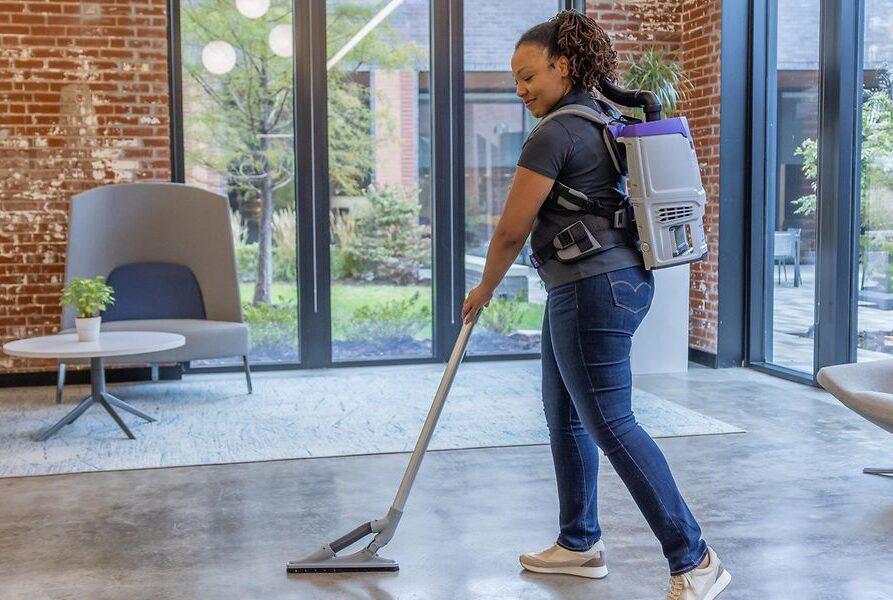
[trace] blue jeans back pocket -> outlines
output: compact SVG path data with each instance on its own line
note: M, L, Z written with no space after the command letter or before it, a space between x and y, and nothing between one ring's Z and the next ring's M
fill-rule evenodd
M610 284L614 305L632 313L637 314L649 308L653 295L653 275L639 267L633 267L606 273Z

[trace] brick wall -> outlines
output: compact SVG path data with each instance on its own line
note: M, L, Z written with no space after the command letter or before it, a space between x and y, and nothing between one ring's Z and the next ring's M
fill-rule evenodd
M0 343L17 338L55 333L60 321L59 297L64 270L68 202L73 194L101 185L136 180L169 180L169 150L166 27L166 0L17 0L0 2L0 295ZM19 360L0 354L0 372L19 372L54 367L53 363Z
M681 64L691 82L690 94L680 105L680 113L688 117L695 142L708 201L705 228L710 254L706 261L691 266L689 347L712 353L716 352L718 308L718 234L720 91L721 0L661 0L657 1L627 0L588 0L587 15L594 17L611 36L623 62L645 47L658 47Z
M622 62L644 49L651 47L658 48L677 61L681 50L681 23L679 7L680 0L652 0L645 2L641 0L588 0L586 8L586 14L596 20L611 38Z
M702 178L708 199L706 213L705 226L709 255L705 261L692 265L690 299L690 347L710 353L716 353L718 311L719 188L721 44L721 0L688 0L681 5L682 38L681 47L682 64L692 84L692 92L680 108L689 120L701 168Z

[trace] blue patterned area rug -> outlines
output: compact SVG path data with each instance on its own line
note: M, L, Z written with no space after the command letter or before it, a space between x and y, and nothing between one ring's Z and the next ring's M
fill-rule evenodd
M227 463L411 451L440 381L444 364L408 365L254 373L254 395L246 394L244 378L238 374L189 375L183 381L111 385L109 391L159 420L149 424L129 415L124 417L138 439L129 441L100 406L94 404L84 416L45 442L34 442L31 436L54 423L90 390L85 386L67 386L63 406L54 404L52 388L0 388L0 477ZM543 444L549 443L540 397L540 366L538 361L470 362L461 365L431 445L432 450ZM653 437L667 437L738 433L741 429L640 390L634 390L634 406L638 420Z

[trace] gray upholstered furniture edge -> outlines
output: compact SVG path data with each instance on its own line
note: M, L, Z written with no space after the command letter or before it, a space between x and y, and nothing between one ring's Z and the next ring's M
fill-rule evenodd
M893 434L893 359L829 366L820 369L816 377L821 386L846 406L864 418ZM864 473L893 476L893 466L889 468L865 468Z
M186 346L169 351L107 360L109 364L153 364L241 356L250 393L247 326L243 323L229 207L226 197L192 185L160 182L109 184L73 196L70 204L65 283L76 277L108 276L116 267L137 262L165 262L185 265L195 276L201 289L206 319L129 320L103 323L103 331L164 331L183 334L187 339ZM62 331L74 328L74 311L67 307L62 314ZM61 386L64 381L65 364L60 362L57 400L61 400Z

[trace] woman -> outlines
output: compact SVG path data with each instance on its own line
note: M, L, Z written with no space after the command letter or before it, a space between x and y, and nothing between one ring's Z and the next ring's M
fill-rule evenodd
M669 600L711 600L729 584L730 577L713 550L702 540L700 527L679 492L661 450L635 420L631 408L631 374L629 360L631 337L651 306L654 276L644 268L641 254L628 242L568 263L552 258L537 268L548 292L542 335L542 393L558 487L560 532L555 544L543 551L521 555L520 562L526 570L601 578L607 574L596 503L598 448L602 449L628 489L660 543L671 570ZM469 292L462 311L465 324L492 299L493 292L531 234L533 248L546 247L568 221L567 212L545 201L557 181L592 198L615 201L625 195L625 181L613 165L598 127L578 115L562 114L546 121L531 134L523 146L505 209L491 240L481 284ZM542 117L564 105L583 104L604 110L590 95L603 77L614 81L617 59L608 36L591 18L565 10L552 19L529 30L519 39L511 61L517 94L534 117ZM611 228L606 217L589 214L586 223L598 230Z

